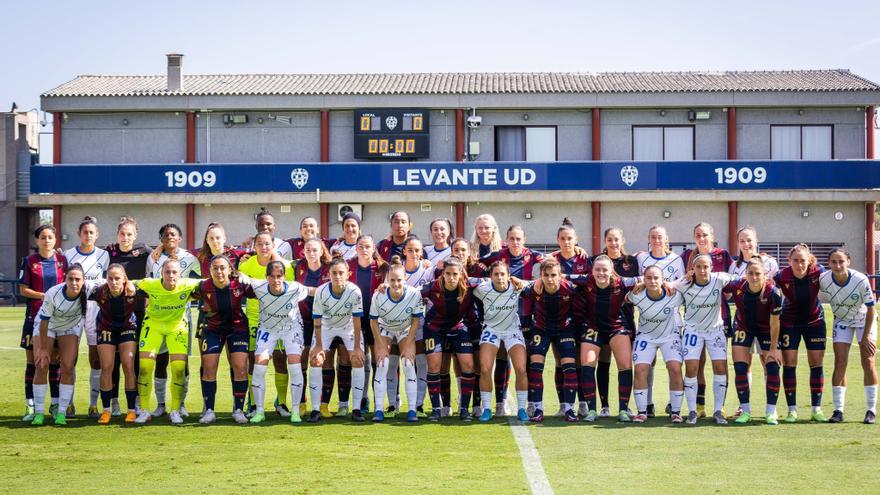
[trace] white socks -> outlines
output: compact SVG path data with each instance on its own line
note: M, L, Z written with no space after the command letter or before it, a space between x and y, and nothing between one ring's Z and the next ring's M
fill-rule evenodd
M491 411L493 409L491 408L493 397L493 393L490 391L486 392L482 391L480 393L481 402L481 406L484 410L487 409Z
M291 406L291 411L298 411L301 401L302 396L303 378L302 368L300 363L292 364L288 363L287 368L290 382Z
M688 407L688 411L696 411L697 392L698 384L698 379L696 376L691 378L686 376L684 378L684 391Z
M404 358L403 363L403 371L405 382L405 392L409 411L415 411L418 404L417 399L419 381L417 375L417 371L414 363Z
M158 404L164 405L166 402L166 386L167 378L154 378L154 388Z
M876 415L877 409L878 385L876 384L874 385L869 385L865 386L866 405L868 410L873 411Z
M387 386L387 371L389 360L388 356L381 361L377 362L373 380L373 389L375 402L374 407L374 411L384 411L384 404Z
M308 378L309 394L311 401L313 411L320 411L323 379L322 374L323 371L321 366L310 366L308 373L309 373Z
M428 370L427 355L423 353L415 355L415 365L418 378L417 389L416 406L421 406L424 402L427 391L427 374Z
M74 384L63 384L63 383L59 385L59 413L65 414L68 407L72 400L74 392Z
M713 375L713 402L714 410L717 412L722 410L724 406L726 398L728 380L726 375Z
M834 410L844 412L846 390L846 386L832 386L833 404ZM867 395L867 386L866 388L866 397Z
M398 370L400 358L398 355L388 355L386 363L387 370L386 387L386 394L389 389L391 391L391 395L388 399L389 406L399 409L399 385Z
M89 403L90 407L96 407L97 405L100 392L101 369L90 369L89 379L90 391L90 401Z
M518 409L524 409L527 407L527 403L528 391L527 390L523 391L516 391L516 397Z
M653 404L653 395L654 373L654 366L652 365L648 371L648 375L647 379L648 387L646 390L647 394L646 398L647 404Z
M34 410L35 414L45 414L45 400L47 393L48 388L48 384L33 384L34 404Z
M365 389L364 385L365 373L364 367L360 367L358 368L352 368L351 382L352 384L351 396L353 407L353 409L360 410L361 402Z
M670 403L671 411L680 413L682 403L684 398L684 394L683 390L670 390Z
M268 366L266 365L254 364L252 382L252 393L257 414L264 413L264 406L266 390L265 382Z
M647 410L648 398L648 389L635 389L633 394L635 403L636 405L637 413L642 413Z

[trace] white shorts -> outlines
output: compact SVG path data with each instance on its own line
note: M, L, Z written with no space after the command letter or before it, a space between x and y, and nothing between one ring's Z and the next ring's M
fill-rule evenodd
M350 352L354 350L355 337L353 328L341 328L343 329L321 327L322 343L322 350L326 351L329 350L331 345L335 338L339 338L345 346L346 350L350 351ZM364 351L364 342L361 338L360 345L360 350ZM313 336L311 347L315 347L315 334Z
M833 343L839 343L852 344L855 336L855 344L858 345L862 340L864 333L864 324L857 326L851 324L847 322L835 321L833 327L833 331L832 335ZM875 322L868 337L872 342L876 342L877 338L877 326Z
M645 364L649 365L654 361L657 351L660 351L665 362L673 361L682 362L682 349L681 338L678 334L674 334L671 338L662 342L654 342L637 335L633 345L633 360L634 364Z
M278 342L281 342L287 355L301 355L303 350L303 335L301 330L297 329L288 329L280 331L269 331L258 329L257 333L255 349L255 356L265 355L270 357L276 348Z
M96 321L100 311L97 301L87 301L86 313L84 319L84 328L88 346L97 346L97 340Z
M56 339L59 337L72 335L77 337L78 339L81 337L83 330L83 324L81 322L76 325L68 329L61 331L54 330L50 326L47 330L47 335L49 338ZM39 326L40 318L36 317L33 333L33 342L38 342L39 340L40 324Z
M517 345L525 347L524 336L519 328L499 332L489 326L484 326L480 338L480 346L485 344L499 348L502 343L508 351Z
M398 332L390 331L382 325L379 325L380 332L380 336L390 339L390 344L398 344L402 340L406 338L409 334L409 328Z
M682 340L683 356L684 360L699 360L704 346L708 353L710 360L714 361L727 359L727 339L721 326L708 332L696 332L686 329Z

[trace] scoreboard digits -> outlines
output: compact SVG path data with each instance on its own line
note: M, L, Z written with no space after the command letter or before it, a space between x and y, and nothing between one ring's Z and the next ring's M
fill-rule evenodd
M354 157L360 159L416 159L429 157L428 111L423 109L359 109L354 111Z

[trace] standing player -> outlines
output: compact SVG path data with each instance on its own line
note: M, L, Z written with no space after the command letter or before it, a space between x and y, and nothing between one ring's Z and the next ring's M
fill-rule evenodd
M715 246L714 230L712 226L705 222L701 222L693 228L693 237L696 249L687 249L682 253L681 257L687 271L693 270L693 263L697 255L703 254L711 257L711 272L728 272L733 260L727 250ZM706 354L703 350L700 354L697 377L698 379L696 400L698 417L705 417L705 402L706 380L704 371L706 362ZM721 306L721 313L725 334L731 336L731 322L729 305L724 301Z
M826 330L823 310L818 300L819 286L819 277L823 270L817 263L806 244L798 244L789 251L789 267L782 270L774 277L774 282L784 295L783 309L781 315L781 345L783 353L783 385L789 411L785 421L789 423L797 422L796 390L797 386L796 369L798 361L798 349L802 338L807 350L808 363L810 367L811 419L817 422L828 421L820 409L824 382L823 360L826 343Z
M267 267L271 261L279 259L285 267L285 274L288 281L294 280L294 272L292 264L278 254L271 234L267 230L256 235L253 240L255 254L239 264L238 271L254 281L265 280ZM290 413L286 405L285 397L287 393L288 379L286 362L282 352L280 362L276 356L280 349L276 349L273 359L275 367L275 383L276 391L275 410L281 417L288 417ZM255 360L254 350L255 352L259 320L259 304L255 298L248 298L247 303L246 314L249 326L248 347L248 372L251 379ZM251 403L247 413L252 414L260 405L254 401L253 390L251 390Z
M118 357L125 376L124 387L128 411L125 419L125 423L133 423L136 417L137 381L134 365L134 355L136 351L137 323L136 314L137 302L136 289L129 281L122 265L112 264L108 267L106 284L100 286L90 298L97 304L98 314L96 323L97 343L101 367L100 392L103 409L98 424L109 424L111 417L111 403L113 391L113 369Z
M109 255L109 264L120 264L125 269L126 275L129 280L141 279L146 277L146 262L151 251L145 244L137 241L138 225L134 217L124 216L119 219L117 227L116 242L105 247ZM121 362L117 352L117 359L113 369L113 391L111 403L111 411L113 415L120 415L121 411L118 400L120 371ZM140 334L145 308L145 298L139 292L136 296L136 305L135 309L136 325L135 345L139 342ZM138 353L134 351L134 372L136 377L138 366Z
M405 270L398 257L393 257L393 262L388 267L385 282L387 288L383 291L370 292L372 295L369 307L370 326L373 336L376 365L373 384L375 397L375 407L374 422L384 421L384 402L387 389L388 359L392 344L397 344L402 361L408 410L407 421L412 422L417 421L416 403L417 397L417 377L415 365L415 339L423 312L422 296L419 290L406 284ZM368 250L359 247L359 255ZM359 244L364 241L363 237Z
M663 285L663 271L659 266L651 265L644 270L644 282L645 290L639 293L631 292L626 297L639 311L639 327L634 344L633 359L636 371L634 396L637 410L632 422L643 423L647 420L648 390L648 373L656 358L657 350L661 352L668 370L671 405L671 423L682 423L682 417L680 413L683 396L681 372L682 349L680 332L677 320L678 311L683 302L681 293L670 294ZM689 413L688 424L696 424L697 417L695 407Z
M299 312L299 303L309 296L314 294L314 288L308 288L296 282L287 283L287 264L276 259L267 265L265 274L266 280L249 282L247 296L259 302L259 318L256 348L256 362L254 366L253 388L256 410L249 422L260 423L265 421L264 405L265 399L265 378L269 360L279 341L283 343L283 347L287 356L288 373L291 379L290 388L292 404L290 420L293 424L302 422L299 412L303 385L302 367L300 363L303 346L302 335L302 322Z
M443 353L447 351L454 353L461 370L460 399L460 420L470 421L469 403L474 387L473 360L473 345L470 338L470 329L477 326L473 303L473 296L467 282L467 277L462 263L456 258L450 257L444 263L441 279L423 286L422 294L429 303L429 308L425 317L423 331L423 343L428 356L427 363L427 382L432 408L430 421L439 421L441 417L441 392L440 373ZM421 405L418 394L416 404ZM416 361L417 372L420 364Z
M580 327L583 319L583 307L575 285L562 277L559 263L553 258L549 258L540 264L540 283L534 288L526 288L523 292L522 297L532 303L534 310L534 320L529 342L528 399L535 409L529 420L540 423L544 420L543 407L543 373L546 354L552 344L556 347L563 374L563 399L564 419L568 422L578 422L578 417L573 409L578 383L575 361L576 347L574 328Z
M506 235L507 245L498 252L483 259L484 264L490 265L496 261L501 260L505 262L509 268L510 276L527 281L534 280L540 278L540 265L544 260L543 255L532 251L526 247L526 238L523 227L519 225L513 225L508 228ZM507 392L510 370L506 351L502 348L496 358L494 374L494 380L496 399L496 416L506 414ZM532 300L528 298L521 298L519 306L520 322L525 338L529 341L529 330L532 324Z
M155 249L147 261L147 277L157 279L162 276L162 266L172 256L176 259L180 268L180 277L200 276L200 265L198 259L180 246L182 236L180 227L175 224L166 224L159 229L161 245ZM165 404L167 375L167 370L169 363L169 354L164 344L159 350L155 359L155 390L157 401L157 408L151 415L159 417L165 414L166 410ZM184 360L184 367L185 377L179 413L184 417L188 416L184 403L188 389L189 381L189 372L188 361ZM189 350L193 325L190 312L186 310L184 314L188 330L187 337L187 350ZM140 394L141 400L144 394Z
M255 230L257 234L264 232L269 233L272 237L275 250L282 259L292 261L292 257L291 246L280 237L275 235L277 227L274 216L267 208L261 208L259 212L255 214ZM246 238L242 244L243 249L251 250L255 248L254 244L255 236Z
M830 303L834 314L833 343L835 362L832 379L834 411L829 421L835 423L843 422L846 388L846 372L850 347L854 337L859 345L861 361L864 374L864 384L867 408L863 423L874 424L876 420L876 410L878 382L875 364L876 340L876 317L873 292L867 277L863 274L849 268L851 262L849 253L838 247L829 254L828 263L831 270L821 274L819 279L820 295Z
M339 254L346 260L354 259L357 255L356 249L357 241L361 234L360 228L361 220L359 216L354 212L350 212L343 215L342 224L343 236L335 241L330 248L331 255Z
M593 261L593 272L580 287L585 297L585 321L579 336L582 373L580 382L589 410L584 420L590 422L596 421L598 415L595 411L596 382L594 377L596 363L602 346L607 345L611 348L618 370L619 418L620 422L628 422L632 420L628 407L633 382L632 359L632 331L627 327L622 309L628 292L635 281L621 278L615 271L611 259L605 255L599 255Z
M390 218L390 225L391 231L388 237L379 241L376 248L378 255L387 262L395 255L401 256L402 259L404 255L403 251L406 241L410 235L412 225L408 213L401 211L397 211L392 214Z
M588 254L578 246L578 237L572 221L566 216L557 231L557 242L560 248L550 255L558 261L563 275L588 275L591 271L591 260ZM554 346L554 355L556 364L554 377L557 395L560 406L557 416L564 416L563 404L563 377L561 365ZM578 388L578 394L579 406L578 415L582 417L586 415L589 409L586 400L582 395L580 386ZM581 365L578 359L577 364L577 376L579 381L581 373Z
M526 410L526 404L528 399L529 383L526 367L527 358L524 338L520 326L518 311L518 300L523 288L514 286L511 282L508 268L503 261L497 261L490 268L490 280L482 282L473 289L473 296L483 303L483 328L481 332L479 353L483 356L481 363L486 363L485 369L481 371L480 389L481 401L485 406L480 417L480 421L489 421L492 416L491 403L493 381L490 377L495 357L502 345L507 349L516 374L516 394L518 410L517 415L518 420L524 422L530 420ZM462 405L462 416L466 413L466 406Z
M682 279L676 285L676 289L683 295L685 309L684 318L683 354L685 362L685 371L684 388L689 412L688 423L693 424L699 416L697 377L701 356L707 351L712 362L713 374L713 395L714 419L717 424L727 424L723 411L727 388L727 342L722 315L722 307L726 306L722 292L726 285L737 278L725 272L713 272L713 257L708 254L697 254L691 261L692 270L686 279Z
M146 294L150 301L147 307L139 346L140 352L140 367L138 375L138 387L142 410L134 422L141 424L151 421L153 415L149 408L153 376L157 356L163 345L168 351L172 378L170 419L172 424L182 424L183 420L180 408L184 396L186 365L189 349L189 327L185 314L189 309L188 301L192 292L202 281L198 279L184 278L180 262L171 256L163 264L161 270L161 279L148 278L134 282L138 289Z
M351 360L353 391L352 397L355 404L359 404L363 394L364 364L364 352L360 318L363 314L361 293L357 286L349 281L348 264L340 256L329 263L329 272L330 282L321 285L316 292L312 312L314 319L314 334L309 355L311 367L309 374L309 386L312 403L312 411L307 421L314 423L321 419L321 414L317 406L320 402L322 377L321 370L325 353L335 338L341 338ZM359 408L352 410L352 421L363 422L364 418Z
M233 263L224 253L213 256L209 266L210 279L204 281L196 287L192 294L194 298L201 302L200 308L204 316L204 326L200 343L202 367L201 386L204 402L204 412L199 421L202 425L216 422L215 403L217 387L217 371L220 355L225 347L232 374L233 406L233 419L239 424L247 421L243 411L244 402L247 391L248 321L242 306L245 301L245 286L238 280L231 278L233 270Z
M780 365L782 361L782 354L779 349L780 315L782 311L782 293L772 283L767 275L765 264L761 258L756 257L746 263L745 278L729 284L724 292L730 295L736 307L735 328L731 346L736 376L735 381L741 412L735 421L736 424L747 424L751 422L750 394L750 381L748 377L748 363L751 358L751 349L755 340L761 350L761 357L766 365L766 423L772 425L778 424L776 407L780 386Z
M34 382L36 370L34 359L34 335L38 321L36 317L39 312L47 290L63 281L67 266L66 259L55 251L56 232L53 226L43 224L34 231L37 247L37 252L26 257L22 261L19 278L19 292L27 299L20 345L26 352L25 389L26 407L22 422L30 422L34 420L35 409L34 394ZM51 413L53 416L58 406L59 388L61 374L56 352L53 351L47 368L49 385L51 390ZM43 404L40 410L44 410Z
M686 271L683 261L677 254L673 253L669 245L667 230L663 226L655 225L650 228L648 233L649 247L649 252L642 252L637 255L640 274L644 274L645 269L650 266L658 266L663 273L665 281L675 281L683 277ZM647 412L648 417L653 417L655 413L653 398L653 366L649 369L648 380L647 397L648 401Z
M106 278L106 271L109 265L109 254L95 245L99 235L97 224L94 217L87 216L79 223L78 232L81 244L64 252L68 265L78 264L82 267L86 280L93 281ZM100 414L97 407L101 386L101 362L98 354L96 329L95 324L98 313L98 307L96 301L90 301L87 306L87 313L84 319L84 326L89 353L90 376L89 374L90 396L88 414L90 418L97 418Z
M491 214L481 214L474 219L474 230L470 240L470 250L475 258L481 260L499 252L504 247L497 222Z
M72 265L67 269L63 283L53 286L47 290L38 317L40 322L34 332L34 338L38 339L35 346L35 356L36 374L34 380L34 401L35 413L31 424L37 426L44 425L46 380L51 353L57 339L61 367L61 376L59 406L53 417L55 425L66 425L66 409L73 402L74 388L74 371L83 323L87 310L87 300L98 284L86 280L81 265Z
M480 262L476 260L470 251L470 246L467 240L463 238L454 238L451 243L452 255L460 260L468 277L473 278L482 278L487 276L486 267ZM480 392L479 387L475 386L472 398L472 416L480 416L482 412ZM480 352L474 352L473 358L474 360L474 383L479 385L481 378L481 369ZM470 337L472 344L475 348L479 349L481 337L481 328L478 326L470 329ZM479 322L481 321L483 312L482 302L478 299L474 300L476 314ZM442 269L435 272L435 277L442 273ZM459 373L459 381L461 376Z
M369 234L359 235L357 242L357 257L348 261L349 265L350 281L356 284L363 295L370 295L364 298L364 313L369 316L362 318L361 329L371 328L371 321L369 317L372 305L372 296L376 289L383 281L383 269L384 261L375 256L375 246L373 238ZM356 405L365 414L369 412L369 391L371 367L375 368L377 364L375 357L375 348L374 331L364 331L364 338L366 351L369 355L364 364L365 374L364 389L365 393L360 405ZM377 413L384 408L384 403L380 404L376 403L376 409ZM385 385L386 376L382 375L381 380L382 384ZM387 372L387 362L385 362L383 373ZM413 340L416 333L413 331Z
M626 253L625 239L621 228L612 226L605 230L603 236L605 246L601 254L591 258L591 265L598 256L605 255L612 261L614 272L623 277L639 277L639 265L635 256ZM601 346L595 371L596 380L595 381L601 405L598 417L610 417L610 410L608 397L610 377L610 369L612 354L611 348L607 343ZM630 337L634 338L636 332L634 310L632 304L626 302L622 307L624 325Z
M294 280L307 287L317 287L329 281L329 264L330 260L324 250L320 241L315 240L305 243L303 251L305 263L296 263ZM303 356L309 355L311 343L313 339L314 323L312 312L314 298L310 296L299 303L301 316L303 321ZM329 401L332 390L332 385L325 393L322 389L322 400L325 395L328 401L321 401L319 405L313 405L320 408L322 416L328 418L333 416L329 409ZM304 416L308 410L306 404L305 387L300 404L300 415ZM301 360L301 366L304 378L308 382L308 372L309 360ZM332 367L321 372L332 379L333 375ZM324 381L330 381L322 379L322 387Z

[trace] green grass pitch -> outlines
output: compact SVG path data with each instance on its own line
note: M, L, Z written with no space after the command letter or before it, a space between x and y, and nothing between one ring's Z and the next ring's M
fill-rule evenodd
M144 427L123 426L119 417L109 426L100 426L84 416L88 400L88 362L81 353L75 401L79 415L65 427L44 426L39 429L22 424L24 352L18 349L23 309L0 307L0 465L6 493L184 493L274 491L289 493L529 493L531 489L508 421L463 424L453 417L433 425L424 420L412 426L397 418L381 424L358 424L335 418L316 425L292 425L270 413L264 426L236 425L230 420L231 392L229 380L218 380L219 423L202 427L193 413L183 427L173 427L163 417ZM812 424L804 419L794 425L767 426L757 420L752 426L716 426L704 419L695 427L670 424L664 413L642 425L621 425L614 419L570 425L549 416L543 425L527 425L554 493L771 493L873 493L880 484L880 475L874 463L880 453L880 427L860 424L865 410L858 350L854 347L850 358L846 424ZM800 417L809 418L808 369L803 355L798 373ZM755 416L763 415L763 375L756 365L752 393ZM654 400L661 410L667 399L665 372L658 366ZM547 411L556 411L551 365L548 361L545 394ZM830 344L826 359L825 412L831 415L831 357ZM199 381L194 378L186 404L192 413L201 410ZM732 366L726 411L730 414L736 408ZM616 405L615 372L612 368L611 401ZM198 372L198 359L189 361L195 377ZM274 398L271 375L267 402ZM780 395L780 413L785 413L785 400ZM218 376L229 376L224 362Z

